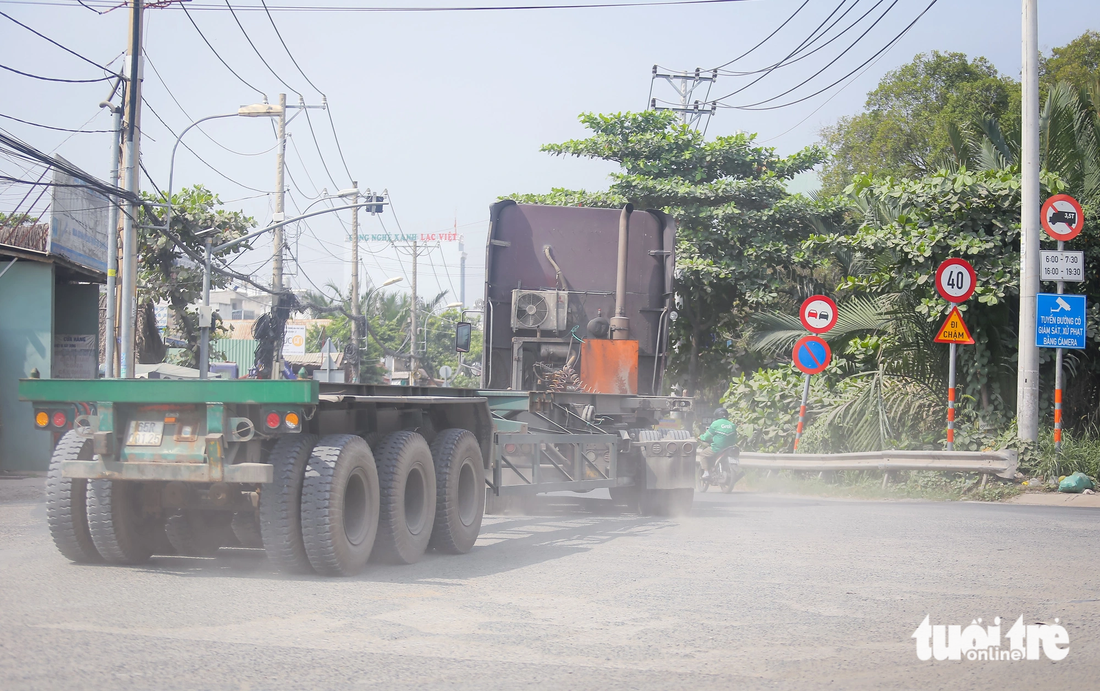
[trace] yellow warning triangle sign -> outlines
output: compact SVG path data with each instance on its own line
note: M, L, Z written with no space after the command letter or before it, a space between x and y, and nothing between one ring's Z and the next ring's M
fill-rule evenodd
M952 309L933 341L940 343L969 344L974 344L975 342L963 320L957 306Z

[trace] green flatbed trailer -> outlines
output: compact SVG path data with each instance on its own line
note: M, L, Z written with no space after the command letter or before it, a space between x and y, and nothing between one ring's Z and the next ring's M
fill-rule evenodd
M689 398L573 393L492 391L265 380L20 380L20 398L33 402L38 428L63 433L53 453L47 483L47 514L53 540L64 555L77 562L141 563L153 554L212 555L222 546L264 547L275 566L290 573L355 574L370 558L395 563L413 563L430 547L449 554L469 551L477 537L486 503L543 492L608 488L614 499L647 513L669 513L690 505L695 468L694 442L682 432L653 429L658 418L691 415Z

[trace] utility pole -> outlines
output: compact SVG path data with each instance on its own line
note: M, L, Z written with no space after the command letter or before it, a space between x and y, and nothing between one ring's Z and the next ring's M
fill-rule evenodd
M351 311L352 315L351 326L351 340L354 345L355 358L351 367L353 383L358 383L360 375L360 366L359 362L360 346L359 319L360 315L359 294L359 249L358 206L352 208L351 231L352 238L351 249ZM352 187L354 191L353 203L357 203L359 198L357 181L352 181Z
M417 335L417 267L418 253L417 242L414 238L412 242L411 304L411 346L410 350L411 354L410 359L410 385L416 385L418 378Z
M113 199L109 207L108 226L105 338L105 378L115 378L117 372L115 366L117 307L116 299L118 290L117 281L119 259L118 250L119 200ZM112 115L111 173L108 180L109 184L117 186L119 182L123 106L104 101L101 106L110 108Z
M1038 54L1037 25L1037 0L1023 0L1022 5L1022 177L1020 247L1020 318L1019 323L1017 409L1018 437L1025 441L1037 441L1038 435L1039 351L1035 341L1037 295L1039 291L1040 237L1040 181Z
M658 65L653 65L652 72L650 94L648 101L649 108L656 111L669 110L676 112L680 117L682 123L698 129L698 125L702 120L716 114L716 104L706 102L711 86L717 79L718 70L714 69L708 74L703 74L699 67L692 72L679 72L665 73L659 72ZM656 98L652 96L654 83L658 80L663 80L669 83L679 96L680 107L658 107ZM702 103L699 99L692 100L695 90L704 83L708 85L707 94Z
M279 93L279 111L277 115L277 158L275 208L272 218L273 223L281 223L285 218L284 204L285 200L285 184L284 179L285 169L286 129L286 93ZM280 305L283 290L283 258L284 238L283 227L274 229L273 241L272 316ZM271 378L275 380L280 379L282 374L282 340L277 338L273 346L272 373Z
M143 17L143 0L132 0L130 19L130 43L127 50L129 78L126 87L126 119L125 188L135 199L139 190L139 180L136 173L139 144L139 134L141 63L141 33ZM135 224L139 206L132 201L128 201L123 230L122 314L120 378L131 378L135 377L136 319L136 252L137 238Z

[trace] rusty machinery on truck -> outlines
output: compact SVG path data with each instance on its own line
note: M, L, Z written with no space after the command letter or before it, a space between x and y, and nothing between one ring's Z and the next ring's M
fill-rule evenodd
M672 317L675 223L669 215L654 210L614 209L525 205L506 200L492 205L487 243L482 382L498 430L492 469L495 493L515 494L608 487L616 499L639 504L644 513L672 512L690 505L695 473L695 444L690 433L691 399L662 395L670 321Z

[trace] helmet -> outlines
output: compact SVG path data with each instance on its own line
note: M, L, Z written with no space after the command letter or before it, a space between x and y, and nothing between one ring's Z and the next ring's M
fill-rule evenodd
M718 407L720 408L715 409L713 413L713 417L718 418L728 418L729 414L727 410L723 407Z

